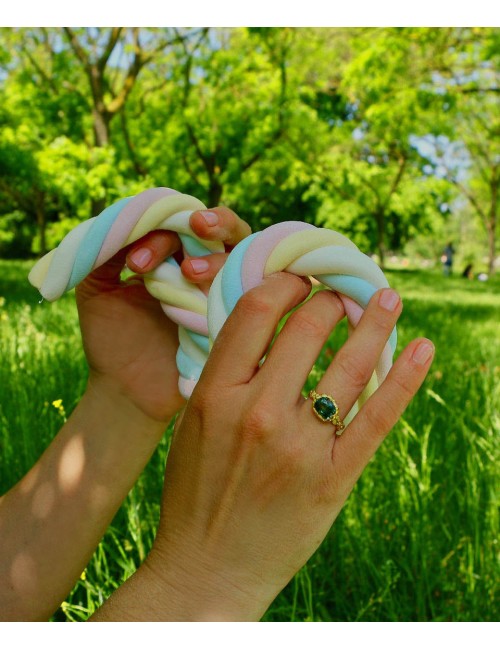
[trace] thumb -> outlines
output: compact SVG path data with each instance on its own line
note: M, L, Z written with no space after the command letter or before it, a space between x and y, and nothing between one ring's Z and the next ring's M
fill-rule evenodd
M120 285L120 276L125 264L128 248L119 251L110 259L87 275L82 282L77 285L76 290L77 299L85 299L91 297L96 294L114 289Z

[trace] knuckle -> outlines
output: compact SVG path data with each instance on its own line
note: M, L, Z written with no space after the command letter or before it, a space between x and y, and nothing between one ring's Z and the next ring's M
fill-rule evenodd
M368 382L371 376L371 371L359 366L359 360L341 351L337 355L335 358L335 364L343 375L346 376L352 387L358 390L362 390Z
M247 411L243 417L242 423L241 434L242 438L254 441L259 439L266 438L276 430L276 418L272 410L264 403L255 404Z
M214 275L223 267L228 257L229 253L215 253L207 257L210 265L210 271L214 272Z
M370 428L372 433L383 438L388 434L398 419L400 413L396 413L394 408L392 405L385 403L383 410L380 405L371 408L365 407L367 409L365 414L367 423Z
M200 391L195 390L191 396L189 402L189 411L194 415L201 419L207 414L210 407L211 400L206 391Z
M394 325L394 316L390 313L380 308L375 311L371 314L370 322L370 326L375 329L382 333L390 332Z
M312 338L326 338L330 333L330 329L325 320L315 315L309 314L302 311L297 311L291 319L292 323L291 324L303 334Z
M414 396L414 391L408 384L403 377L401 377L396 374L392 379L397 392L402 398L402 402L406 405Z
M311 302L316 301L322 301L322 309L327 309L330 311L334 310L338 312L343 315L345 314L344 306L342 302L337 294L331 290L320 290L312 296Z
M254 289L248 292L241 297L237 305L237 309L247 316L253 317L258 316L263 317L268 316L274 313L274 302L269 295L264 295L261 290L260 292Z
M251 226L249 224L238 217L237 218L241 223L241 231L242 239L243 239L250 235L252 232Z

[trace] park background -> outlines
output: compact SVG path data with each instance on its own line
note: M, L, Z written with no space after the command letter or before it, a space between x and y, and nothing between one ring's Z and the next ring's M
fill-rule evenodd
M264 620L358 620L473 621L498 620L498 451L500 348L498 333L500 283L496 275L499 166L499 76L500 30L495 28L18 28L0 28L0 494L10 488L37 459L76 404L85 387L86 373L72 294L52 305L42 304L26 278L34 259L57 244L69 230L116 200L154 186L168 186L198 197L209 206L227 204L258 230L276 222L296 219L342 231L383 266L390 282L402 295L405 307L399 328L400 348L416 336L428 336L436 343L436 359L425 385L361 479L323 546L271 606ZM123 506L75 588L53 619L84 620L143 560L155 535L168 434ZM345 334L341 327L326 345L310 378L312 388ZM440 256L450 240L456 251L452 276L443 277ZM460 277L465 265L473 264L473 280Z

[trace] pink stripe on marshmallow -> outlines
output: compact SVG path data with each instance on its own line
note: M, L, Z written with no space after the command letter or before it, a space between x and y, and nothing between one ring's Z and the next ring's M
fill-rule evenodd
M147 190L137 195L130 200L121 211L111 228L102 245L93 268L97 268L108 260L120 250L131 232L146 210L155 202L166 196L179 193L173 189L160 187Z
M289 221L276 224L269 227L255 238L249 246L245 254L242 266L241 276L243 293L261 284L264 277L264 269L267 262L268 258L273 250L287 235L300 231L308 229L313 229L316 227L306 223L293 221Z
M209 337L208 329L207 318L199 314L163 303L161 303L162 308L166 315L174 322L192 331L205 336Z

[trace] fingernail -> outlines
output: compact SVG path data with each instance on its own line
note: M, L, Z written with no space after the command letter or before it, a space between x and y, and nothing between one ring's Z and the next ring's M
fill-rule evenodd
M153 258L153 254L151 250L146 248L140 248L132 253L130 256L130 260L138 267L142 268L146 267Z
M193 269L194 273L198 274L207 271L209 267L209 264L207 260L201 259L191 259L190 262Z
M429 341L424 341L419 344L413 353L412 358L417 364L421 365L425 365L432 357L434 353L434 348L433 344Z
M395 291L388 289L381 291L379 299L379 305L388 311L393 312L396 308L399 302L399 295Z
M217 225L219 221L219 218L217 214L213 212L209 211L201 211L200 213L203 217L208 226L212 226Z

